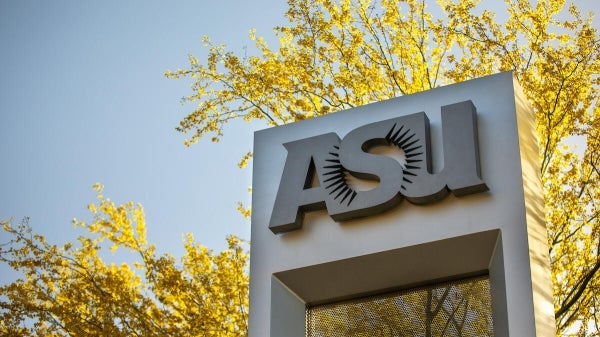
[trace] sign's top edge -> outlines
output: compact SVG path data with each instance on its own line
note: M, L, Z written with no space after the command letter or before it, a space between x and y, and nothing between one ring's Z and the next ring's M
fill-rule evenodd
M345 113L359 109L363 109L375 104L379 104L387 102L390 103L408 99L416 99L421 95L430 95L443 90L452 90L462 86L468 86L473 85L474 82L487 81L493 80L494 81L507 81L513 83L516 81L513 71L505 71L494 74L476 78L461 82L446 85L418 92L406 95L391 98L380 101L373 102L363 105L347 109L337 111L324 115L304 120L277 126L260 129L254 132L255 137L260 134L270 132L275 129L280 129L303 123L314 123L318 120L319 121L329 118L333 118L333 116L341 113Z

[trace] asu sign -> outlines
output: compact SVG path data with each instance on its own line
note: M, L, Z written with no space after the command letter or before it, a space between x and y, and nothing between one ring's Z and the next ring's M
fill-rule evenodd
M542 337L555 335L549 255L534 112L512 73L506 72L358 107L255 132L253 149L250 284L249 337L305 337L318 330L325 335L357 335L348 319L390 335L426 335L430 325L417 321L422 317L444 329L443 334L431 331L432 335L452 334L447 328L458 327L464 336L523 336ZM417 300L378 300L397 291L415 291L432 286L444 286ZM489 293L459 290L456 284L473 284L480 279L489 285ZM453 310L444 318L431 316L431 302ZM332 313L331 319L320 319L310 315L321 310ZM376 310L361 304L374 299L383 306ZM455 296L469 292L473 301ZM402 325L393 323L396 317L403 317ZM469 325L483 329L469 330Z
M458 196L487 191L487 187L480 174L476 109L471 100L441 106L441 118L443 153L443 169L436 173L432 173L429 127L429 120L425 113L421 112L371 123L358 127L346 134L342 139L335 133L329 133L284 143L287 155L269 225L271 232L280 233L301 228L305 212L326 208L333 221L342 221L377 214L398 205L404 198L414 204L424 204L439 201L451 192ZM350 177L377 182L376 186L367 190L352 186ZM371 151L381 146L394 148L400 155L398 159Z

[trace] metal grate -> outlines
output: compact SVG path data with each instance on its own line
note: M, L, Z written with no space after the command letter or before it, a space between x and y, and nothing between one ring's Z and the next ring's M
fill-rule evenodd
M489 279L487 276L467 279L424 287L310 307L306 311L306 337L375 337L379 336L392 337L472 337L493 337L493 321Z

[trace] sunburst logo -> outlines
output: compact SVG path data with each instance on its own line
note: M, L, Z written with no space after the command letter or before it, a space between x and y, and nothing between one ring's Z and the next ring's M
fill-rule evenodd
M420 141L412 131L402 125L399 127L395 122L384 138L388 146L396 149L399 155L393 157L399 161L402 168L403 178L402 189L406 190L405 184L413 184L411 177L417 177L417 172L420 168L419 163L423 162L423 147ZM328 178L324 180L326 192L341 204L351 205L358 192L348 181L351 174L342 164L339 158L339 146L333 146L333 150L329 153L330 157L326 159L327 165L323 167L325 172L322 174Z

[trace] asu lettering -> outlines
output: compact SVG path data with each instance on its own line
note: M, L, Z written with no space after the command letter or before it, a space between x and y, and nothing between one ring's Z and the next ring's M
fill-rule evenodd
M441 107L441 117L444 166L440 172L432 174L430 149L429 120L424 112L417 113L364 125L351 131L342 139L334 132L282 144L288 152L269 225L270 230L276 234L301 228L305 212L323 209L337 222L377 214L396 206L404 199L414 204L425 204L439 201L450 193L459 196L487 191L489 189L480 177L476 109L470 100ZM403 163L388 156L371 153L371 148L382 145L397 147L404 155ZM358 191L347 183L347 175L379 182L374 189ZM318 187L310 184L316 176Z

